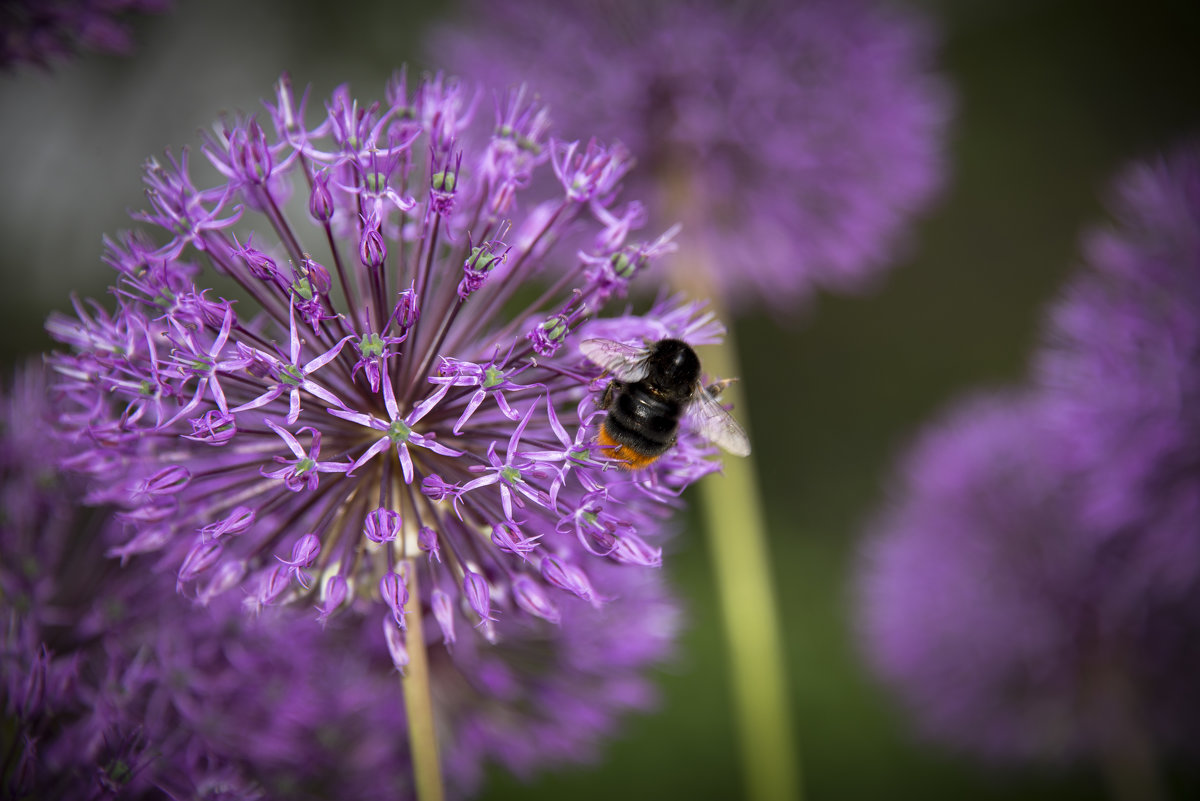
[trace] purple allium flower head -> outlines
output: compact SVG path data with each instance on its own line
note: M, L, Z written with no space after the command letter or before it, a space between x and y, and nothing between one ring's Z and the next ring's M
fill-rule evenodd
M1037 394L983 398L964 403L930 427L901 462L895 502L873 524L859 578L860 623L867 657L879 675L909 707L919 728L932 739L997 761L1123 758L1130 747L1164 751L1195 750L1200 697L1194 678L1200 668L1200 583L1165 600L1148 585L1146 597L1118 607L1110 590L1139 571L1117 552L1100 544L1084 510L1088 475L1075 468L1075 449L1057 420L1053 405Z
M223 798L256 799L262 795L231 760L222 760L198 732L179 730L181 708L170 700L173 690L197 681L193 665L161 650L168 640L203 642L208 618L168 619L185 605L162 577L122 571L102 554L111 515L74 504L78 487L55 472L54 461L59 454L52 437L40 365L20 372L0 402L0 554L0 596L3 600L4 623L0 630L0 742L7 759L0 781L0 793L6 798L162 797L154 788L168 785L182 792L177 797L200 797L200 789L225 788ZM206 646L212 651L218 641L209 635Z
M651 218L680 219L715 271L708 279L737 303L764 301L785 312L820 288L849 292L864 287L895 260L895 250L914 215L928 206L942 182L942 151L949 105L947 88L931 73L932 37L919 17L866 0L812 0L736 6L711 0L659 3L622 0L580 5L541 0L474 2L461 24L441 30L432 40L437 59L466 74L515 83L534 74L566 132L590 132L624 141L639 162L639 172L629 180L651 204ZM645 209L632 209L611 219L613 230L645 215Z
M1117 181L1111 206L1115 224L1093 231L1085 241L1086 268L1071 283L1052 311L1046 347L1038 358L1038 378L1056 405L1060 424L1069 431L1086 478L1087 523L1106 547L1120 553L1122 565L1107 593L1117 609L1133 609L1144 595L1176 597L1200 585L1200 321L1200 145L1193 144L1158 162L1134 166Z
M624 471L593 443L602 382L575 342L596 334L636 342L648 332L701 344L718 339L723 330L698 304L663 298L645 314L588 322L639 270L672 247L669 235L643 242L614 234L572 254L557 246L568 231L602 228L615 206L615 184L630 165L623 149L547 140L547 112L518 91L489 103L468 87L441 75L425 78L411 92L403 71L388 86L384 103L359 104L344 86L336 90L314 126L305 122L307 103L284 79L262 117L225 120L203 147L220 178L210 186L193 176L188 152L147 165L149 210L137 216L159 232L138 231L107 242L106 261L117 270L115 311L76 299L74 316L53 315L47 329L67 349L50 358L66 408L58 426L71 445L63 464L88 476L88 503L115 504L129 535L111 554L157 553L187 595L205 601L239 584L254 608L289 602L318 608L322 621L355 598L374 597L398 666L405 664L403 601L413 583L450 643L472 628L490 639L508 617L558 617L548 609L571 595L596 605L615 595L591 574L606 563L657 566L659 518L686 485L716 468L709 448L690 432L649 470ZM526 198L524 190L538 169L558 176L547 196ZM548 289L529 280L544 270L556 279ZM217 275L226 281L219 294L205 283Z
M170 5L170 0L6 0L0 7L0 69L11 69L21 64L30 63L45 67L58 59L70 56L81 50L125 54L133 49L132 36L127 19L130 14L160 12Z
M0 628L0 744L11 761L0 783L5 797L38 798L223 798L404 798L411 793L404 711L385 634L366 599L356 601L360 614L339 615L325 630L313 625L306 609L276 608L248 617L233 594L214 595L204 609L195 609L174 591L174 577L144 568L136 555L126 567L102 558L104 543L115 535L110 514L71 504L72 481L53 473L40 375L25 373L4 402L0 457L4 513L0 520L0 596L5 599L5 625ZM494 762L523 775L543 766L589 758L625 712L646 707L654 698L645 670L668 655L678 626L678 613L658 571L628 570L608 562L593 573L619 597L599 610L583 599L554 597L529 577L518 577L513 592L540 614L497 619L498 645L463 636L454 650L433 653L430 675L453 795L468 796L478 785L485 762Z
M1078 719L1081 663L1072 642L1085 622L1089 552L1076 541L1075 511L1061 453L1034 399L1003 396L967 402L931 426L899 464L895 503L875 522L860 577L862 629L869 658L881 676L910 705L923 731L937 739L996 758L1024 758L1047 753L1072 754L1080 751L1087 727Z
M1200 152L1195 146L1153 165L1134 168L1117 183L1116 224L1087 238L1087 265L1053 309L1047 344L1037 358L1037 382L1022 395L966 403L923 435L902 464L898 498L873 527L860 582L865 646L880 675L913 707L923 728L934 737L998 758L1082 757L1146 765L1154 753L1195 752L1200 711L1200 575L1200 428L1196 414L1200 399Z

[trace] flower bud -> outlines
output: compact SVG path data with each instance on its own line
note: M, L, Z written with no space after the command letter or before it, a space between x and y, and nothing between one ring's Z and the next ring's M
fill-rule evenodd
M328 186L328 174L324 171L319 171L313 175L313 184L309 200L309 213L317 222L327 223L332 219L334 211L333 199Z
M404 634L391 619L384 617L382 621L385 640L389 654L395 667L403 673L410 660Z
M513 594L519 608L535 616L556 624L560 622L560 614L557 608L537 583L529 577L524 575L519 575L513 582Z
M389 608L397 625L402 629L406 629L405 616L405 606L409 599L409 595L405 579L397 573L389 571L382 578L379 585L382 598Z
M382 543L396 540L402 523L401 515L396 511L381 508L368 513L365 520L364 529L365 536L373 542Z
M453 605L450 596L439 588L433 588L431 595L431 606L435 619L438 624L443 636L443 644L452 645L456 640L454 625Z
M483 576L468 570L464 574L463 587L466 598L470 607L480 618L480 624L496 620L491 613L491 601L489 584Z

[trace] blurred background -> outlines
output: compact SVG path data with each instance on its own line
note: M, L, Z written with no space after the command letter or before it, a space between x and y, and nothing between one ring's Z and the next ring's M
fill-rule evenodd
M892 460L918 427L965 390L1020 380L1044 309L1077 261L1080 228L1101 220L1103 193L1114 173L1131 159L1152 155L1200 131L1200 3L1157 0L1135 4L1073 0L946 0L921 4L942 30L940 64L956 95L948 188L918 227L905 260L868 297L822 297L804 317L789 321L749 316L737 322L782 616L803 778L808 798L1090 798L1103 795L1099 776L1085 767L1019 771L985 767L919 741L899 709L867 675L855 646L849 582L864 522L882 502ZM50 345L41 326L48 311L67 307L69 293L102 296L111 274L99 260L101 235L128 227L127 210L142 208L140 164L167 146L199 145L198 132L225 110L256 110L282 70L321 99L338 83L351 81L360 97L378 96L396 65L433 69L419 45L426 26L453 17L452 5L393 2L341 4L279 0L179 2L174 13L137 20L137 50L131 58L89 55L46 72L28 68L0 75L0 262L4 368ZM633 719L596 766L552 773L527 786L497 773L484 798L736 798L740 787L719 622L704 539L697 534L677 539L666 566L688 605L690 624L677 660L661 677L662 701L658 714ZM1175 797L1200 797L1196 770L1183 765L1170 768Z

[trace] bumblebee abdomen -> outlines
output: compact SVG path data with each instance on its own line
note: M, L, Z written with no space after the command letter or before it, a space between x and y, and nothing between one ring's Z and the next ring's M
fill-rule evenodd
M611 448L613 456L630 464L631 469L638 469L651 463L668 450L674 444L679 425L680 404L657 397L635 382L617 395L609 408L601 429L600 444Z
M647 467L660 457L661 453L648 454L637 451L634 447L618 442L611 436L606 422L598 433L597 442L606 453L610 457L624 463L622 467L631 470L638 470Z

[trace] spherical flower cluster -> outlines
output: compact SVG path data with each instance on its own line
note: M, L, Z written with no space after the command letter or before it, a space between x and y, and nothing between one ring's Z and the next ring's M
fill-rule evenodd
M965 402L934 423L911 448L899 466L895 502L876 522L866 549L861 582L862 630L871 663L912 709L922 730L932 737L994 758L1078 754L1095 731L1079 718L1085 657L1074 647L1075 636L1089 630L1090 556L1075 539L1078 528L1062 451L1034 397L1001 395Z
M132 50L132 36L126 19L129 14L162 12L169 4L169 0L7 0L0 9L0 69L9 69L27 63L45 66L56 60L83 50L123 54Z
M443 29L432 39L435 58L464 74L514 82L533 74L569 133L590 131L625 142L639 162L638 195L650 201L649 218L680 220L708 266L688 263L734 303L764 303L788 312L819 288L851 292L867 286L896 259L896 248L916 213L928 206L940 187L949 93L932 71L932 38L919 17L866 0L808 0L798 3L730 4L712 0L660 3L621 0L577 6L544 0L473 2L460 25Z
M0 745L7 760L0 791L7 798L119 798L297 799L406 797L412 792L405 715L386 635L370 614L343 614L322 630L304 609L276 608L248 617L233 594L226 594L197 610L175 592L175 577L147 569L136 556L124 567L103 558L104 545L120 534L110 514L72 505L73 483L53 472L54 452L46 447L45 400L39 375L29 371L4 400L0 444L3 514L0 518L0 591L6 614L0 633ZM562 626L511 616L496 622L500 643L490 647L464 637L453 652L438 651L430 667L451 792L461 798L477 789L485 763L493 761L523 775L543 766L588 758L624 712L645 707L653 698L644 670L670 653L679 618L658 571L629 571L615 564L602 568L604 583L620 596L599 610L579 598L561 602Z
M54 315L47 329L66 349L50 358L65 409L57 423L71 450L62 464L87 476L87 502L115 505L129 535L111 554L156 553L175 572L180 591L204 604L239 585L253 609L289 602L316 608L323 622L358 598L374 598L395 665L406 666L410 590L450 645L472 629L493 640L498 622L514 617L560 622L564 598L600 606L614 593L594 579L600 565L658 566L660 519L686 485L716 468L711 449L690 431L649 470L627 471L594 443L603 381L576 347L595 311L671 245L669 236L633 242L614 195L630 163L622 149L547 139L547 112L519 91L496 99L491 114L482 95L443 75L426 77L411 94L403 71L389 84L384 103L358 104L344 86L335 91L315 126L305 123L306 104L283 79L264 119L244 115L220 123L203 147L218 180L200 189L187 153L147 165L149 210L137 216L160 231L129 233L107 243L106 261L117 271L115 313L94 302L75 301L75 316ZM594 330L634 342L651 331L700 344L719 338L721 327L698 305L664 298L643 316L625 315ZM522 193L540 167L553 172L555 192L531 201ZM561 245L566 231L591 231L585 246L571 253ZM205 267L221 280L221 290L206 288Z
M1036 357L1036 381L1017 397L999 397L962 406L923 435L901 466L898 499L878 520L867 546L861 586L864 643L878 671L915 710L923 729L939 739L998 758L1088 757L1119 766L1115 774L1143 782L1133 792L1149 793L1155 753L1195 752L1200 702L1195 676L1200 669L1200 429L1195 411L1200 405L1200 149L1194 146L1156 164L1134 168L1118 183L1115 208L1119 224L1087 239L1087 264L1052 311L1046 344Z
M155 785L168 785L185 792L177 797L199 797L201 789L223 788L225 794L211 797L255 799L262 797L233 763L219 759L202 735L180 729L179 708L160 703L182 676L188 684L198 678L189 662L179 662L158 647L167 639L196 635L197 626L157 625L164 604L177 614L182 601L175 595L156 595L149 581L134 580L103 555L105 540L112 528L109 514L80 507L70 502L79 488L54 472L56 452L50 431L40 365L20 372L0 402L0 596L3 600L3 624L0 628L0 746L6 756L0 779L0 795L6 798L42 798L161 797L151 791Z
M1200 144L1194 144L1156 162L1136 165L1118 180L1110 206L1117 224L1093 231L1085 241L1086 270L1073 280L1052 310L1046 345L1036 359L1038 380L1054 404L1060 425L1069 432L1086 484L1084 502L1088 525L1098 538L1096 545L1120 554L1121 568L1106 593L1116 608L1135 609L1147 595L1170 600L1200 585L1200 452L1200 380Z

